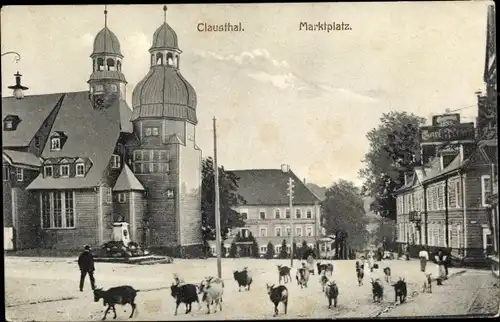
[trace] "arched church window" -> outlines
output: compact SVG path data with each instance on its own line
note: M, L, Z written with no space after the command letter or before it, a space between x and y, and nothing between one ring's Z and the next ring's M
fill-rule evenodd
M176 55L176 59L175 64L176 62L176 67L179 68L179 55Z
M171 53L167 53L167 64L168 66L172 66L174 65L173 54Z
M102 58L98 58L97 61L97 70L100 71L104 70L104 59Z
M159 65L163 65L163 54L161 53L157 53L156 56L156 64Z
M151 54L151 65L154 65L155 61L154 56L154 54Z
M106 62L107 64L107 70L110 71L115 71L115 63L114 59L110 58L108 58Z
M117 70L120 71L121 71L121 61L119 60L117 60Z

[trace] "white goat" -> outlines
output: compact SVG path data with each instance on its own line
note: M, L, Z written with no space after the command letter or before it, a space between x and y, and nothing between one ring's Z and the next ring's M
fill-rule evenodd
M217 278L207 278L201 282L199 288L199 292L204 294L202 296L202 301L206 301L207 305L207 314L210 314L210 304L215 305L214 312L217 312L217 305L222 312L222 298L224 289L224 285L223 281Z

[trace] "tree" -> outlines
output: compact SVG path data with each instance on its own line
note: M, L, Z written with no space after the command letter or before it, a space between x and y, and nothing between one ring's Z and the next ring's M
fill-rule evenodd
M252 244L252 254L255 258L259 258L260 257L259 250L259 246L255 238L254 237Z
M275 252L274 245L270 242L267 244L266 259L273 259L275 254Z
M346 259L347 240L352 248L361 249L365 247L367 243L369 235L366 227L368 223L368 219L365 214L364 203L359 189L351 182L343 180L339 180L330 187L326 193L326 198L322 204L322 208L323 216L322 221L328 234L335 234L335 250L336 256L341 256L340 258Z
M280 258L284 259L288 257L287 246L286 240L284 238L283 240L280 251Z
M375 199L370 206L371 210L387 218L396 219L396 201L394 195L395 191L404 184L404 174L413 170L416 165L420 165L421 161L419 141L419 127L425 123L425 118L420 117L404 112L394 111L384 114L380 120L381 122L378 127L369 131L366 136L369 141L370 147L363 160L364 168L359 171L359 175L364 179L363 189L362 190L363 194L374 197Z
M244 221L240 214L232 208L246 203L244 198L238 194L238 178L234 173L225 171L223 165L219 169L219 193L220 209L221 231L222 240L227 239L227 233L229 228L240 227L244 226ZM215 240L215 211L214 207L215 197L215 189L214 166L212 158L208 157L202 161L202 179L201 200L202 228L203 240Z
M237 253L238 251L236 241L235 243L234 239L230 246L230 251L229 255L231 258L235 258L237 257Z

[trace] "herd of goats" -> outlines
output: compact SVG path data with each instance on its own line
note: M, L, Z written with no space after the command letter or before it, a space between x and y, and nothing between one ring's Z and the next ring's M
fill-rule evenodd
M171 286L171 295L176 301L175 315L177 315L178 308L181 303L185 304L187 314L191 312L192 303L196 302L200 306L200 300L206 303L208 315L212 306L216 313L218 307L222 312L222 307L224 288L224 280L214 277L206 277L199 285L187 283L176 275ZM114 317L117 318L115 304L123 305L130 304L132 308L130 319L136 310L135 298L139 291L130 286L118 286L107 290L99 289L94 289L94 301L98 302L102 297L104 306L108 305L102 320L105 320L109 310L113 309ZM277 265L279 277L279 284L266 284L267 293L274 306L274 316L279 314L278 307L281 302L284 307L284 314L287 314L288 299L289 293L285 284L292 281L290 267L282 265ZM322 289L328 300L329 308L337 306L337 298L339 294L338 286L332 278L334 269L332 264L317 263L317 269ZM239 287L239 292L242 288L249 290L252 283L252 275L246 266L243 270L234 271L233 276ZM296 281L301 288L307 287L310 275L315 275L315 268L302 263L302 267L297 268ZM407 295L407 286L404 278L400 278L396 283L392 284L395 292L396 302L404 303ZM371 279L373 301L378 302L382 301L384 290L383 282L379 278ZM356 273L358 285L363 285L364 271L364 261L356 261ZM431 275L426 273L422 291L431 293ZM391 284L391 270L389 266L383 269L385 281ZM373 267L369 267L372 272Z

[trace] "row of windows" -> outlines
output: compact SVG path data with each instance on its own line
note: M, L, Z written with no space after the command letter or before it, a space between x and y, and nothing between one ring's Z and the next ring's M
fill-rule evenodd
M397 197L397 214L407 214L412 211L422 211L424 203L423 200L423 192L419 191L410 193L402 194ZM431 211L441 210L445 210L445 189L444 182L438 185L429 187L427 190L427 209ZM461 208L463 203L463 197L461 183L460 181L454 181L449 184L447 197L448 199L448 208ZM483 175L481 178L481 205L485 207L489 206L489 198L491 194L491 183L489 175Z
M312 219L312 209L307 209L295 208L295 218L298 219L306 218L307 219ZM285 217L282 217L282 214L281 209L277 208L275 209L274 210L274 219L280 219L285 218L290 219L290 210L289 208L285 208ZM249 219L248 213L248 209L240 209L240 214L244 220ZM259 210L259 219L267 219L267 215L266 210ZM305 214L305 217L302 216Z
M169 163L155 163L147 162L149 163L138 162L134 162L133 165L133 172L136 174L140 174L161 173L168 173L169 171Z
M398 241L400 242L421 245L425 239L424 233L426 233L428 237L428 246L445 247L447 246L446 239L446 225L443 223L440 224L434 223L429 224L427 228L427 232L423 231L421 237L419 231L415 225L407 223L398 223ZM463 245L462 225L454 225L450 224L448 227L448 245L453 248L461 248Z
M133 161L153 162L156 161L168 161L169 159L169 151L165 150L135 150L133 154Z
M268 231L267 227L260 227L258 231L259 237L274 237L291 236L291 229L289 226L284 228L278 226L274 228L274 236L268 235ZM313 226L306 226L305 236L314 236ZM295 236L300 237L304 236L303 233L303 227L295 227ZM250 231L246 228L239 228L240 233L242 237L248 237ZM236 234L230 228L228 231L228 237L234 236Z
M156 53L156 55L152 54L151 55L151 65L163 65L166 63L167 66L171 66L178 67L179 57L177 54L174 59L173 53L167 53L165 57L163 53Z
M10 177L11 175L9 166L4 165L3 168L2 174L3 176L3 181L10 181ZM25 181L24 180L24 169L20 168L15 168L16 177L16 181L19 182Z
M264 254L267 253L267 245L265 246L260 246L259 248L259 252L260 254ZM275 251L275 254L279 254L281 250L282 246L280 245L274 247ZM216 254L216 247L212 246L211 248L212 252L212 254ZM225 246L226 253L229 253L230 249L230 246ZM290 253L290 247L288 244L286 248L288 253L289 251ZM314 244L308 244L308 247L314 247ZM298 247L302 245L297 245Z
M158 127L146 127L145 130L145 136L159 136L160 134L160 128Z
M62 192L42 192L40 199L42 228L75 228L75 193L72 191L64 191Z
M104 85L102 84L95 84L93 87L94 92L96 93L100 93L104 92ZM116 84L109 84L108 87L109 91L112 92L118 92L118 85Z
M107 60L106 61L102 58L96 58L98 59L93 59L92 64L93 62L93 71L105 71L103 70L112 71L121 71L121 61L119 60L116 61L116 68L115 65L115 60L112 58L107 58ZM105 67L104 62L107 62Z

